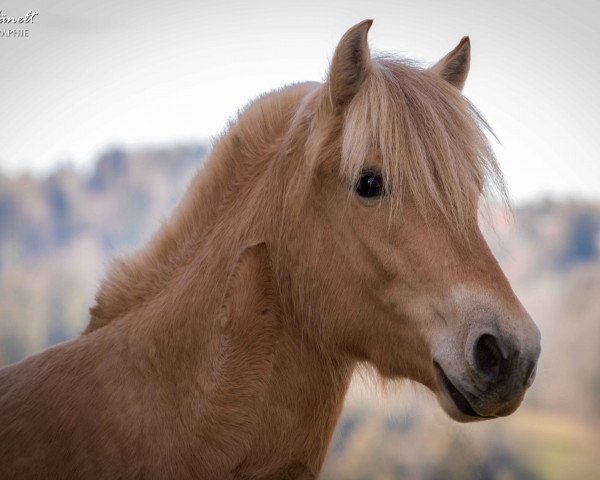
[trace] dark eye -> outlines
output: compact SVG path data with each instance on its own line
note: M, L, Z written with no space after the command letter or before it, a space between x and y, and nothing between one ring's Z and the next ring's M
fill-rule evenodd
M373 172L364 172L361 176L357 183L355 188L357 193L362 197L368 198L372 198L382 196L384 192L383 184L383 180L380 174Z

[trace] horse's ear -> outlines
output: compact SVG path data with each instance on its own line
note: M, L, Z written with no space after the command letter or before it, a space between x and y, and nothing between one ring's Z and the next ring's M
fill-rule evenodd
M249 334L253 331L262 332L277 328L279 320L279 304L275 290L270 261L266 245L262 242L248 247L241 253L228 279L223 304L222 326L228 331Z
M333 108L337 109L347 104L353 97L360 87L371 67L370 51L368 45L367 35L373 21L365 20L349 29L344 35L336 48L331 64L327 80L329 99Z
M454 49L433 66L429 69L440 76L445 80L460 90L464 87L470 66L470 42L469 37L465 36Z

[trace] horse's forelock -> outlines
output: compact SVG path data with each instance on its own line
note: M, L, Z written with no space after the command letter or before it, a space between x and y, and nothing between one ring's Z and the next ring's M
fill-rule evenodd
M480 194L492 187L506 199L503 178L486 134L492 133L485 121L468 100L456 89L429 72L405 61L387 57L374 58L372 72L349 105L345 114L342 138L341 171L344 177L353 183L358 179L363 169L374 166L371 162L376 161L391 192L393 209L401 209L403 200L410 197L425 217L436 209L456 232L460 232L477 218L477 208Z

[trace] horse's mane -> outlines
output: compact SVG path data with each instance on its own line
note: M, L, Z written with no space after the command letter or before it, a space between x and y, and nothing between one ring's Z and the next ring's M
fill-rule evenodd
M425 217L434 209L440 212L454 230L459 233L469 224L477 221L478 202L482 192L495 191L505 200L506 192L502 175L486 135L491 129L476 109L460 92L434 73L416 66L409 61L387 56L373 58L371 72L350 104L344 122L341 166L342 172L350 181L355 182L363 169L370 167L373 160L372 152L375 147L381 157L382 175L392 194L394 207L401 208L403 201L410 198Z
M96 295L96 305L90 309L91 319L84 333L89 333L107 324L133 307L141 305L153 294L161 289L172 273L171 265L186 264L189 258L180 258L193 255L199 238L209 230L205 227L216 221L219 212L218 201L224 194L227 179L231 180L238 175L247 176L243 181L252 182L251 171L258 171L258 164L269 161L275 154L288 125L296 112L298 104L308 91L313 90L319 84L306 82L294 84L262 95L247 104L228 124L220 136L216 138L209 154L192 180L183 198L172 214L144 247L132 255L114 260ZM237 196L236 185L230 186L228 196L233 198Z

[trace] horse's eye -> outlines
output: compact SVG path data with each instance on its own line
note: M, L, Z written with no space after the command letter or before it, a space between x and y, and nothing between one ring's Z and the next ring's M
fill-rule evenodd
M361 176L356 185L355 189L358 194L362 197L368 198L372 198L382 196L384 192L383 184L383 180L380 174L372 172L364 172Z

